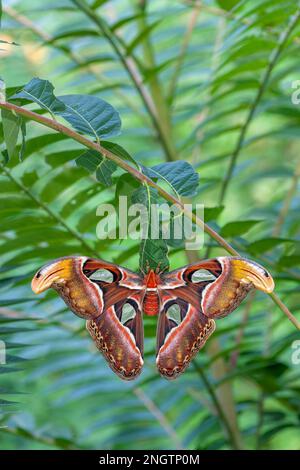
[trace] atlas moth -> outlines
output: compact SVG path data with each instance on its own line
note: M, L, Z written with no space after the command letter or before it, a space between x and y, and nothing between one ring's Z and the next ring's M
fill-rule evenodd
M70 256L57 259L44 266L37 272L32 281L32 290L38 294L50 288L55 289L73 312L86 320L86 326L97 347L102 353L113 371L124 380L132 380L140 374L143 366L143 346L144 340L143 315L158 316L157 329L156 364L160 374L169 379L177 378L187 367L193 358L204 345L216 328L215 320L229 314L238 307L249 291L255 288L270 294L274 288L274 282L271 276L264 268L253 261L236 257L221 257L206 260L169 272L149 269L147 273L139 274L112 263L83 256Z

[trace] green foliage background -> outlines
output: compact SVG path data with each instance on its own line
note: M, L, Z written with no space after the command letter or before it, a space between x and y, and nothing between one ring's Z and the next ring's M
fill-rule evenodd
M298 2L292 1L141 1L47 1L2 1L1 39L18 45L1 44L0 74L9 88L22 86L34 76L51 80L57 95L76 93L92 94L108 101L120 112L123 132L113 139L145 166L180 159L191 163L200 175L199 193L192 200L205 203L206 221L242 254L264 264L273 274L278 294L294 314L299 316L300 302L299 137L300 107L292 103L293 81L300 78L299 53L300 31ZM6 166L1 162L0 191L1 234L0 239L0 333L7 346L7 364L0 366L0 449L90 448L123 449L149 448L224 449L232 448L299 449L300 386L299 365L292 363L293 345L300 334L269 298L259 293L249 297L230 317L218 321L216 333L183 376L170 383L159 377L155 369L155 320L145 318L146 353L144 374L136 381L127 384L115 377L93 345L85 330L83 321L74 317L52 291L36 299L30 289L30 280L35 271L48 260L73 253L83 253L82 240L102 257L136 270L138 263L138 246L135 241L97 240L95 233L97 223L96 208L100 203L113 201L115 185L121 172L113 174L113 186L106 188L73 161L81 152L78 144L38 125L28 123L25 158L21 163L15 155ZM170 266L175 269L193 259L195 254L174 248L170 252ZM199 257L227 254L208 237ZM122 52L117 54L114 44L116 40ZM5 148L1 129L1 151Z

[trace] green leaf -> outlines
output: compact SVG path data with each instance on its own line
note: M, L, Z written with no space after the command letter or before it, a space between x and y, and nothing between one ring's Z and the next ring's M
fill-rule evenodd
M153 188L143 186L135 191L132 197L132 203L142 204L147 210L148 215L147 226L145 230L148 235L147 237L141 240L139 254L139 267L141 272L147 272L149 268L154 270L159 266L160 270L165 270L169 268L168 251L167 241L162 238L162 234L160 231L160 238L154 239L151 238L151 212L150 210L151 204L156 204L159 200L157 191Z
M205 222L210 222L208 221L214 220L221 214L224 209L224 206L218 206L214 207L204 207L204 218Z
M118 112L107 102L95 96L83 95L66 95L59 97L59 100L63 102L65 106L65 111L59 112L58 114L71 124L76 131L94 137L96 141L102 138L120 134L121 122Z
M51 115L58 114L65 109L65 105L59 100L55 96L53 92L54 88L52 84L48 80L44 80L39 78L33 78L21 91L13 95L10 99L16 99L20 98L31 101L36 102L40 106L48 111Z
M5 165L9 162L9 158L7 150L6 149L1 152L1 157L2 155L3 159Z
M108 0L94 0L91 6L92 9L94 10L98 8L108 2Z
M168 247L166 241L162 239L154 239L148 238L141 241L140 248L139 252L140 256L139 268L141 272L147 272L149 268L154 270L158 268L158 266L160 271L169 270L168 252Z
M140 167L136 160L120 145L119 144L108 141L103 141L102 139L101 144L101 146L113 153L122 159L129 162L133 163L136 167L136 168L140 170Z
M280 245L288 243L295 243L295 240L282 238L270 237L271 238L266 238L258 240L249 244L248 246L248 250L252 253L256 254L259 253L263 253L268 251Z
M141 187L141 183L134 178L131 174L127 173L120 176L117 181L115 195L115 203L118 207L119 201L119 197L122 196L126 196L128 199L128 201L131 201L134 194L137 189Z
M244 221L238 221L230 222L226 224L222 227L221 232L220 232L223 237L231 237L238 236L242 235L248 231L257 224L262 222L262 220L246 220Z
M6 85L3 79L0 76L0 101L6 101L7 93Z
M16 115L12 112L3 108L1 111L1 116L3 128L3 133L7 151L8 158L12 158L15 152L19 133L20 127L20 117Z
M131 43L126 46L127 55L131 55L131 54L137 46L142 44L144 39L148 36L161 21L161 19L160 19L148 25L139 32L135 38L131 41Z
M19 298L17 299L1 299L0 302L0 307L8 306L12 305L17 304L28 302L33 302L37 299L33 298Z
M98 181L106 186L110 186L112 185L112 181L111 176L116 170L117 169L117 165L113 162L104 157L103 157L102 161L98 166L96 172L96 177Z
M281 267L285 267L289 268L294 267L299 267L300 265L300 255L285 255L287 256L283 256L279 259L278 264Z
M241 2L239 1L241 0L217 0L217 4L223 9L227 11L228 11L232 9Z
M49 44L53 43L62 39L72 38L81 37L98 36L98 32L94 30L90 29L82 29L82 28L78 30L72 30L64 31L60 33L58 33L54 36L52 36L50 41L46 43Z
M25 153L26 143L26 122L22 117L21 119L21 123L20 128L22 139L22 140L19 153L19 157L20 161L22 161L24 157Z
M111 175L115 172L118 167L116 163L107 158L98 152L93 150L89 150L85 152L76 159L76 164L86 169L91 173L96 172L96 176L98 181L106 186L111 186L112 182ZM124 148L117 144L107 141L101 141L101 146L118 156L122 159L132 162L137 168L140 168L138 164L130 155Z
M132 15L122 18L111 25L110 24L110 28L111 32L114 32L131 22L134 21L135 21L143 16L143 13L138 13L133 15Z
M177 193L182 196L193 196L197 194L198 187L199 181L199 175L189 163L185 161L179 160L175 162L169 162L156 165L150 168L143 167L143 173L149 177L154 180L160 179L168 183L173 189Z
M106 186L111 186L112 182L111 175L117 170L117 166L114 162L109 160L98 152L93 150L89 150L85 152L76 159L76 164L86 169L91 173L96 172L97 180L101 183Z
M107 102L97 97L88 95L65 95L58 98L53 94L54 86L47 80L43 80L38 78L34 78L19 92L10 98L15 99L21 98L35 102L52 114L56 114L61 116L72 125L75 130L81 133L92 136L97 140L101 138L120 134L121 122L118 112Z

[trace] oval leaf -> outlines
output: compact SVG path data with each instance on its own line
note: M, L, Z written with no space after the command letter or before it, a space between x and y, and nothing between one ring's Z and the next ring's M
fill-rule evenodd
M52 84L48 80L44 80L37 78L33 78L21 91L13 95L10 99L15 99L19 98L35 102L40 106L45 109L51 114L59 113L65 109L65 105L59 100L55 96L53 92L54 88Z
M15 152L16 147L20 128L20 123L21 121L19 116L8 110L2 108L1 113L1 117L3 129L3 133L7 151L8 158L12 158Z
M248 220L246 221L238 221L230 222L224 225L221 230L221 235L225 237L231 237L243 235L245 233L258 223L263 222L260 220Z
M152 179L156 179L158 178L168 182L171 187L181 196L193 196L197 194L198 187L199 181L199 175L190 164L184 161L179 160L175 162L169 162L161 164L156 165L150 168L143 168L143 173Z
M67 95L59 97L59 100L63 102L66 109L58 114L68 121L76 131L84 134L92 136L97 140L101 138L120 134L121 122L119 113L107 102L95 96L83 95Z
M76 164L86 169L91 173L96 172L97 180L101 183L106 186L112 186L112 181L111 176L117 170L117 165L113 162L104 157L97 151L90 150L85 152L76 159Z

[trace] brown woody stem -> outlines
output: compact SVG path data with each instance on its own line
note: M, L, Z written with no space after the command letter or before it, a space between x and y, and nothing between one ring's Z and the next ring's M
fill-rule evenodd
M234 256L239 256L238 252L216 232L201 219L191 211L187 210L182 202L155 183L151 179L110 151L101 146L100 144L93 142L69 128L58 122L16 105L6 102L0 102L0 109L6 109L17 114L34 121L63 134L80 143L86 147L99 152L107 158L115 162L120 167L130 174L143 184L150 186L156 189L161 196L168 201L179 206L182 210L184 214L198 226L202 229L230 254ZM269 295L279 307L288 317L293 324L300 330L300 323L278 297L275 293Z

